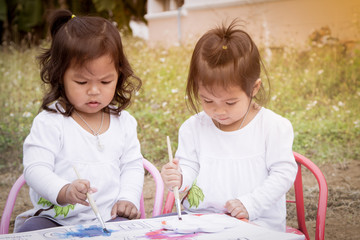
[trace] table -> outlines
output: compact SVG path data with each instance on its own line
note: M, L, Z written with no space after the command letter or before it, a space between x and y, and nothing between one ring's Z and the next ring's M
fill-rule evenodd
M106 227L110 232L110 234L103 233L100 226L92 225L84 225L66 226L29 232L0 235L0 240L23 240L34 239L38 240L61 239L108 239L106 240L117 239L122 240L161 239L172 240L170 239L183 240L258 240L266 239L289 240L299 240L304 239L304 235L298 235L273 231L247 222L236 219L225 214L205 214L201 215L184 215L184 220L192 225L200 224L197 219L208 222L204 228L206 232L178 233L177 230L168 230L163 228L169 225L176 226L177 216L172 216L125 221L106 223ZM213 230L205 227L211 227L211 223L217 229Z

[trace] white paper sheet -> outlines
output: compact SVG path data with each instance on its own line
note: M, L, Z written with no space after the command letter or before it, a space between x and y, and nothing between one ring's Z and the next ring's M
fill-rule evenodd
M208 214L204 215L183 215L184 222L177 225L178 220L177 216L173 216L160 218L152 218L118 222L110 223L106 223L106 228L112 232L108 234L103 233L100 226L89 225L79 226L67 226L47 229L30 232L2 235L0 235L0 240L27 240L34 239L38 240L57 239L105 239L109 240L113 239L122 240L164 239L200 240L261 240L266 239L289 240L299 240L304 239L304 235L298 235L294 234L277 232L248 223L223 214Z

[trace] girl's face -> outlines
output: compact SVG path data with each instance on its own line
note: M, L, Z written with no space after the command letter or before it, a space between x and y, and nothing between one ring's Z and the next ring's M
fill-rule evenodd
M81 67L78 67L71 64L64 74L64 80L65 94L70 102L78 112L83 113L83 115L96 113L105 107L109 105L113 98L115 93L118 78L118 74L112 59L108 54L88 62Z
M205 113L213 119L215 125L219 126L223 126L225 130L232 131L236 130L240 127L242 119L245 115L248 109L250 102L251 98L238 86L231 86L225 90L222 86L214 86L212 92L209 92L205 87L200 84L198 93L201 104ZM256 91L254 95L258 92L254 87L255 92Z

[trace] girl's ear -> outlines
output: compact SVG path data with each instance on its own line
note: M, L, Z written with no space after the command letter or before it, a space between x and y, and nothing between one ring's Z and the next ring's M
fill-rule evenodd
M256 96L256 95L258 92L261 86L262 81L261 80L260 78L256 80L254 85L252 93L252 97Z

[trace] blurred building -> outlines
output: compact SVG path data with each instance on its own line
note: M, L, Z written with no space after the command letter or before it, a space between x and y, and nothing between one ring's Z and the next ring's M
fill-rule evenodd
M157 44L172 45L190 41L195 42L206 30L223 23L230 23L234 18L238 18L244 26L244 30L248 31L258 45L268 46L299 45L304 45L308 43L310 37L322 42L330 40L354 42L360 40L360 0L239 0L148 0L147 13L145 17L148 21L149 45Z

